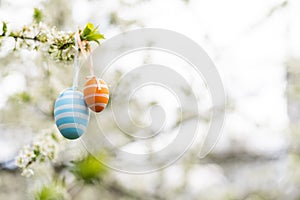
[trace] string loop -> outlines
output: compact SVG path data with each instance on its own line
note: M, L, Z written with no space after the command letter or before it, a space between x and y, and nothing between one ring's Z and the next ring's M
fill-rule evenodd
M90 79L95 78L97 83L98 89L99 90L101 90L101 86L100 79L95 76L94 71L92 55L90 47L88 50L89 56L89 60L88 64L90 73L90 76L88 76L85 78ZM87 58L87 54L84 48L83 42L81 41L79 33L78 33L74 36L76 36L76 39L78 43L78 45L84 57Z
M92 77L95 76L94 73L93 61L90 47L88 50L89 56L89 61L88 63L90 74ZM79 33L75 35L77 39L78 43L78 45L84 57L87 58L87 54L85 49L84 48L83 42L81 41Z

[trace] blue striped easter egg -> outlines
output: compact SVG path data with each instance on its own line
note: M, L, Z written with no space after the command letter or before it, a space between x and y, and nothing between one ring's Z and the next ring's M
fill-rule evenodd
M86 130L88 125L89 119L89 110L84 100L83 94L79 91L75 91L71 88L65 90L60 94L56 100L54 108L54 116L56 124L60 132L65 138L70 139L76 139L80 137Z

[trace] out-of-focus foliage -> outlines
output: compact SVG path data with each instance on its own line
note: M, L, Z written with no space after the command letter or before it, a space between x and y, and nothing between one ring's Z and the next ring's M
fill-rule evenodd
M11 101L15 101L19 103L29 103L31 100L31 96L26 92L22 92L20 93L16 93L16 94L11 96L10 99Z
M7 32L7 23L6 22L2 22L2 32L1 37L5 36Z
M54 183L47 185L43 185L41 189L40 190L36 192L35 196L35 200L64 200L68 199L68 196L65 190L65 188L62 184L58 183Z
M34 8L34 12L33 17L34 22L38 23L42 22L43 18L43 14L41 10L37 8Z
M98 159L94 156L90 154L89 155L82 159L82 160L74 162L74 166L71 168L71 172L80 180L82 180L86 183L93 183L102 179L104 175L106 175L108 171L107 167L102 164L99 160L103 160L103 155L100 155Z

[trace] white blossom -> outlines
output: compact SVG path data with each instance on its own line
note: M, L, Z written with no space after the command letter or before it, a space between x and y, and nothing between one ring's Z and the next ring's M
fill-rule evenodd
M33 170L29 168L25 168L24 170L23 168L21 175L26 177L30 177L30 176L34 175L34 171Z
M33 141L31 145L27 145L22 148L19 153L15 160L15 164L22 170L22 175L29 177L29 176L33 174L33 172L32 168L29 168L33 163L38 162L44 162L53 160L56 158L58 151L58 140L53 137L53 133L49 131L47 132L43 132L36 137Z

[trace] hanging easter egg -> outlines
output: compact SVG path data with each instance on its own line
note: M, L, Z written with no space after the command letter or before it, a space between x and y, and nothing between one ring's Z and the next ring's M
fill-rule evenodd
M54 110L54 116L56 125L63 136L68 139L76 139L80 137L86 130L88 125L89 119L89 110L84 100L83 94L79 91L75 91L71 88L70 88L63 91L58 97L55 103Z
M109 92L107 84L101 79L97 79L96 77L91 77L86 83L84 87L84 99L88 107L95 112L101 112L106 106L108 102L109 98Z

